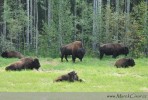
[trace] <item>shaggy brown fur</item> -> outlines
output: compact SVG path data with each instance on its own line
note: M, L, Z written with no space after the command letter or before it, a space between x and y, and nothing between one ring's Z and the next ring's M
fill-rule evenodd
M75 71L71 71L73 72L70 72L67 74L59 76L58 78L54 80L54 82L67 81L71 82L78 81L82 82L82 79L79 79L79 78L76 72Z
M19 71L23 69L32 69L30 70L35 69L37 69L38 70L40 66L39 60L38 59L28 58L22 58L21 60L14 63L10 65L5 68L6 71L11 70L17 71L18 70Z
M124 58L117 60L115 64L116 67L118 68L123 67L121 68L126 68L130 66L132 66L132 68L135 64L134 60L130 58Z
M107 43L109 44L104 44L99 47L100 55L100 59L102 59L104 54L107 55L112 55L113 58L115 58L119 55L124 54L126 57L129 52L129 49L125 46L121 44L117 43Z
M76 58L76 57L80 59L82 62L82 59L85 53L85 50L84 49L81 41L76 41L74 42L61 47L60 49L61 53L61 60L63 63L63 57L65 56L66 61L68 61L67 58L68 55L72 55L72 59L74 63Z
M20 52L14 51L6 51L2 53L1 56L5 58L20 58L18 59L23 58L23 56Z

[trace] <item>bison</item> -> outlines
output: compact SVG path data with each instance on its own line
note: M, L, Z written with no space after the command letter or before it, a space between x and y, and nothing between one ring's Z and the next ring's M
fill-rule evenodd
M20 52L14 51L6 51L4 52L0 55L4 58L19 58L19 59L23 58L23 56Z
M117 43L107 43L109 44L104 44L99 47L100 57L100 59L102 59L104 54L107 55L112 55L113 58L115 58L120 55L123 54L126 56L128 56L126 55L130 52L129 51L128 47L125 46L121 44Z
M73 42L64 46L63 45L60 49L61 53L61 60L63 63L63 57L65 57L66 61L68 61L67 57L68 55L72 55L72 59L74 63L75 61L76 57L77 58L81 59L79 60L82 61L82 57L83 59L85 53L85 49L84 49L81 41L76 41L74 42Z
M67 81L71 82L78 81L82 82L82 79L79 79L79 78L76 72L75 71L71 71L73 72L70 72L67 74L59 76L58 78L53 81L56 82Z
M39 60L36 58L35 59L31 58L22 58L21 60L14 63L6 67L5 70L7 71L11 70L16 71L20 71L24 69L30 69L30 70L34 69L38 70L40 66Z
M85 53L85 49L83 48L79 48L76 53L76 57L80 59L81 62L83 57L84 57Z
M132 68L135 64L134 60L131 58L124 58L117 60L114 66L116 66L118 68L123 67L121 68L126 68L130 66L132 66Z

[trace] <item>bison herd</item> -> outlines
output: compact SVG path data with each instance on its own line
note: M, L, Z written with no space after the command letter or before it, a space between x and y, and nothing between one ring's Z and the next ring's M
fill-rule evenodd
M4 69L7 71L18 71L30 69L29 70L35 69L38 70L40 68L40 64L39 59L35 58L28 57L24 57L20 52L12 51L6 51L1 54L1 56L4 58L19 58L20 60L11 64ZM77 57L81 62L85 54L85 50L83 45L81 41L75 41L73 42L63 46L60 48L61 56L61 62L63 62L63 59L64 57L67 62L68 60L67 56L68 57L70 54L72 57L72 61L75 62ZM113 58L115 58L120 55L123 55L128 56L126 55L130 52L129 51L128 47L124 46L123 44L117 43L109 43L107 44L99 45L100 59L101 60L102 60L104 55L112 55ZM67 74L59 76L58 78L54 80L54 82L67 81L72 82L77 81L82 82L82 79L80 79L75 71L72 71ZM131 58L123 58L118 60L117 60L114 65L115 66L118 68L126 68L130 66L133 67L135 64L134 60Z

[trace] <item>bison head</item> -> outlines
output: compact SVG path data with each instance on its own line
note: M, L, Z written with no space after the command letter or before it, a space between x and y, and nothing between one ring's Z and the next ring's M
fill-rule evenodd
M35 61L32 62L33 69L34 68L38 70L40 66L39 60L37 58L33 60Z
M9 66L5 68L6 71L10 70L14 70L16 69L12 66Z
M7 57L8 56L7 51L4 52L0 55L3 57Z
M71 82L75 82L73 81L76 80L77 76L76 78L77 75L78 74L74 72L76 71L71 71L73 72L68 73L69 77L69 81Z
M77 50L77 54L78 58L82 59L84 57L85 53L85 49L84 48L80 48Z
M128 47L123 47L122 49L122 53L125 54L126 57L127 55L129 52L129 51Z
M129 60L128 58L128 62L129 66L134 66L135 64L134 60L130 58Z

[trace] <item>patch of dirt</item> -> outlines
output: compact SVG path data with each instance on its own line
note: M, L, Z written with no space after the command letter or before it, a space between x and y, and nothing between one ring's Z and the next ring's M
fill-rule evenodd
M131 75L138 78L142 78L142 76L137 74L133 74L135 75Z
M140 89L144 92L148 92L148 88L146 87L144 87Z
M49 65L55 66L59 64L59 62L55 60L51 60L53 61L46 61L42 62L42 65L46 65L51 64Z
M111 75L121 77L127 75L123 73L114 73Z
M49 64L52 64L50 65L55 66L59 64L59 62L52 60L54 61L49 62Z
M104 88L104 86L92 86L95 88Z

